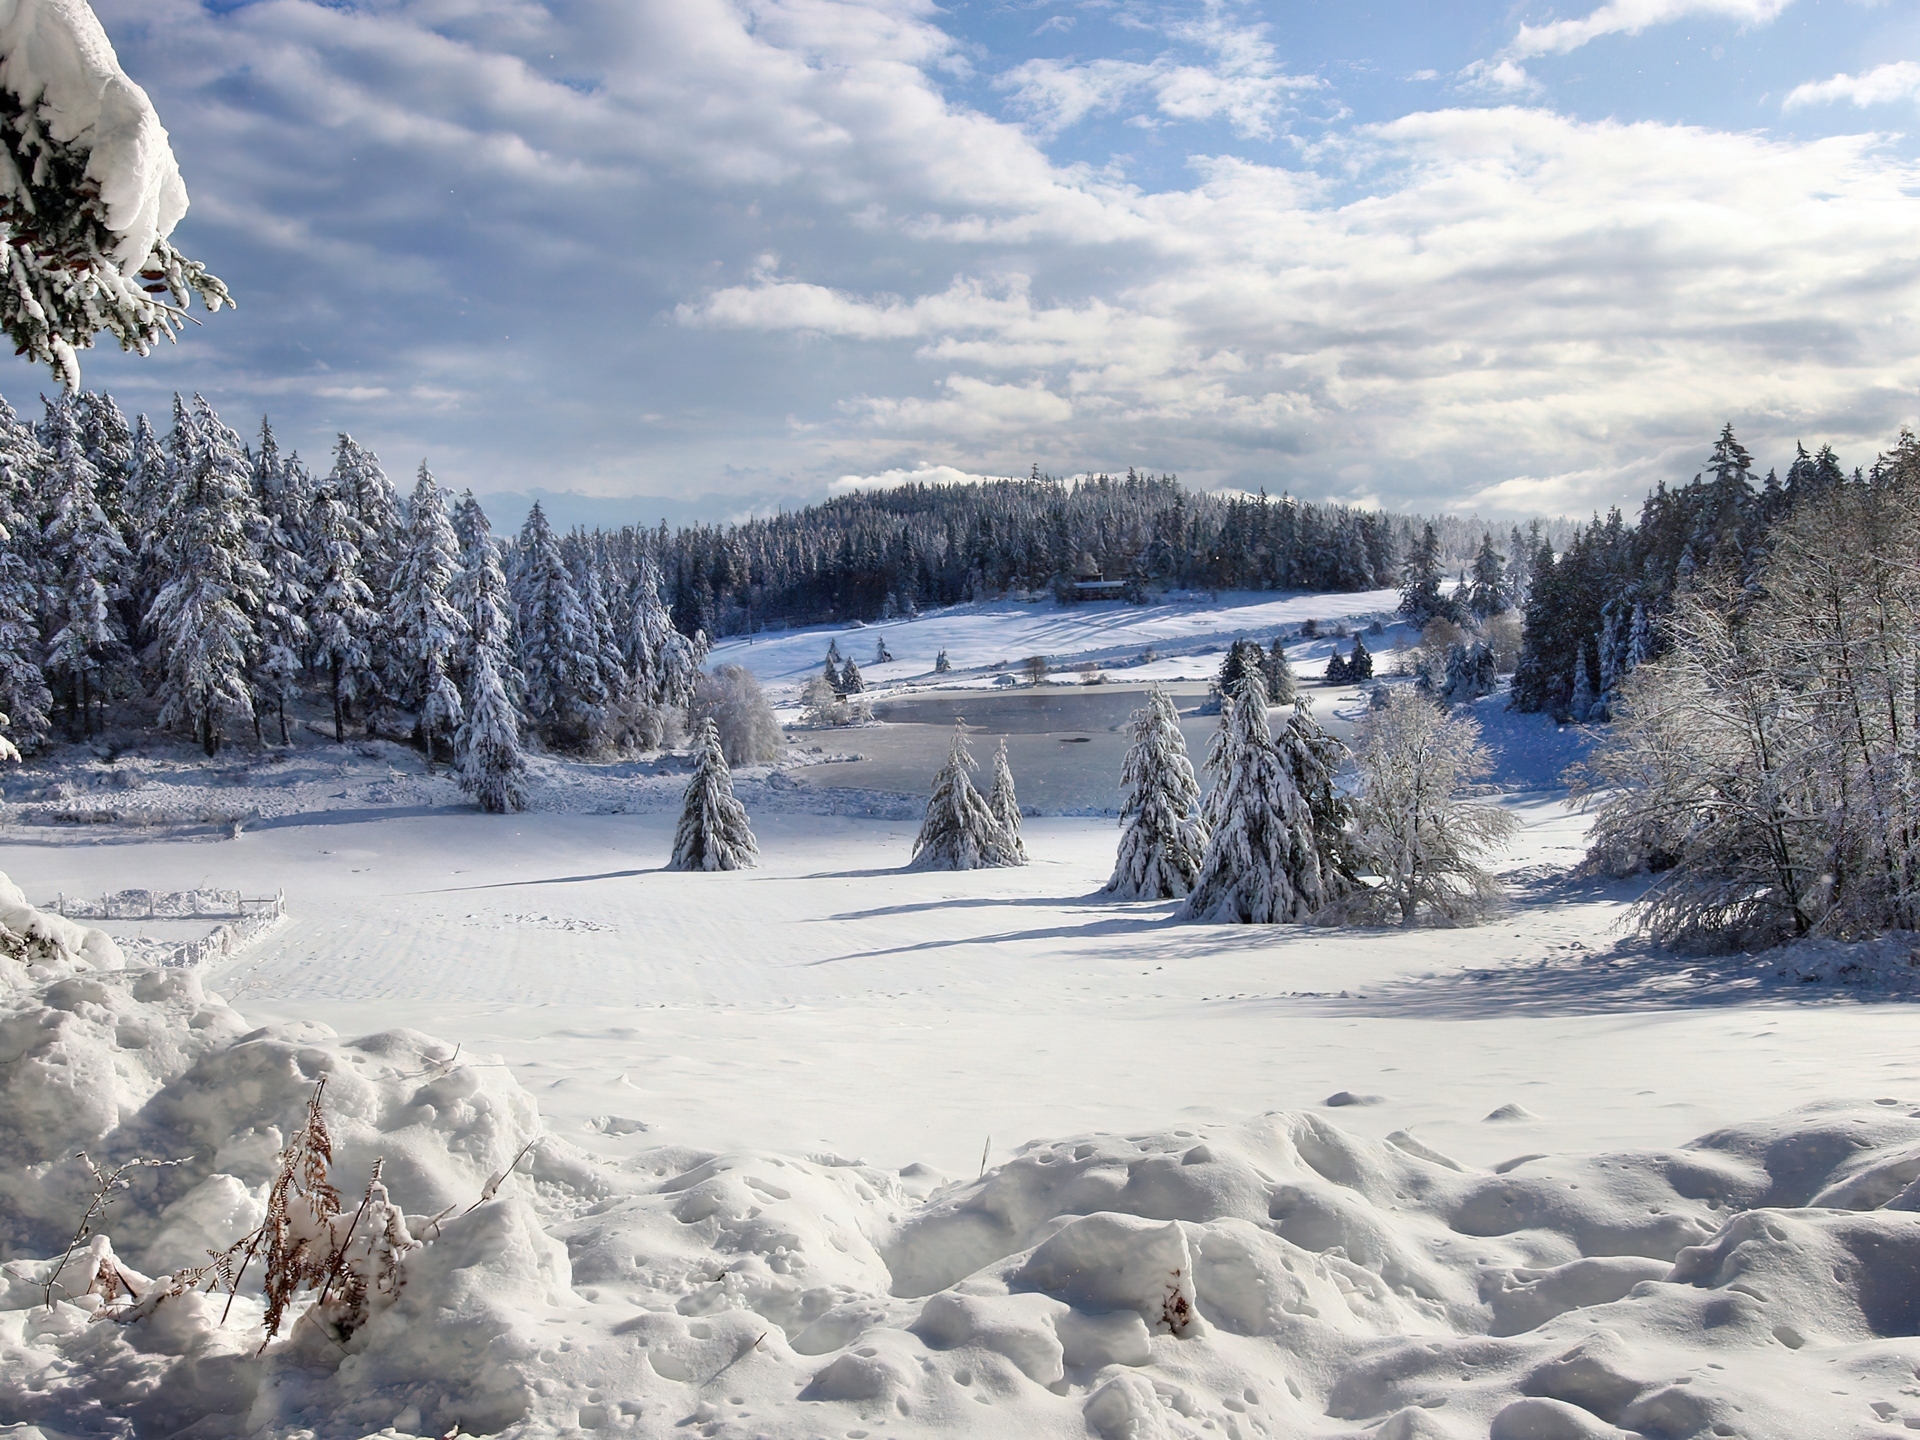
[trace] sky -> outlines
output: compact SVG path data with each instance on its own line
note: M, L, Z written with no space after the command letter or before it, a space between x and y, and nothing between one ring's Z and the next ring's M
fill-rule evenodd
M1379 0L365 0L93 0L126 70L149 91L170 134L194 203L174 242L228 281L240 302L150 359L86 351L85 383L160 416L173 390L200 391L244 434L269 413L282 440L323 469L336 431L354 433L402 484L424 458L443 483L515 503L534 494L586 522L723 520L911 477L1172 470L1192 485L1500 517L1635 505L1654 480L1689 480L1728 421L1766 467L1830 441L1848 465L1865 464L1920 418L1920 5L1862 0ZM0 387L18 405L52 384L17 360Z

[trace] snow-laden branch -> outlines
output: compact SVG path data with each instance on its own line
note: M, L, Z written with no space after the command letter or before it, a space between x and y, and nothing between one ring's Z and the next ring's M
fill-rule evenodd
M172 339L186 321L185 308L196 293L210 312L234 303L224 283L171 246L169 237L188 207L187 193L164 128L145 92L122 71L108 38L85 0L0 0L0 278L0 325L22 353L50 366L69 387L79 382L76 352L103 331L144 356L160 338Z

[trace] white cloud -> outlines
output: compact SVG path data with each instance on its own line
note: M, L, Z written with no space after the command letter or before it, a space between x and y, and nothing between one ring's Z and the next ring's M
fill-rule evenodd
M1567 53L1603 36L1614 34L1636 35L1649 28L1696 16L1732 19L1744 24L1765 25L1777 17L1793 0L1610 0L1583 18L1554 21L1538 26L1522 24L1517 35L1505 53L1511 57Z
M1884 64L1858 75L1838 74L1825 81L1803 83L1790 92L1783 105L1783 109L1790 110L1810 105L1848 101L1858 108L1904 100L1920 99L1920 62L1899 61Z
M1318 76L1286 74L1267 35L1267 25L1235 25L1215 6L1197 20L1168 26L1169 37L1212 53L1211 64L1186 63L1169 53L1148 62L1102 59L1084 62L1032 59L1006 72L995 83L1014 92L1013 103L1044 134L1056 134L1095 114L1115 113L1141 100L1165 120L1196 121L1224 118L1239 136L1271 138L1276 122L1296 96L1326 87Z
M940 485L992 483L1012 477L976 474L947 465L922 463L911 468L894 468L872 475L843 475L829 485L829 493L837 494L898 488L909 484Z
M1540 94L1544 87L1519 64L1509 59L1500 59L1492 61L1482 60L1474 61L1460 71L1456 78L1464 90L1512 98L1527 98Z

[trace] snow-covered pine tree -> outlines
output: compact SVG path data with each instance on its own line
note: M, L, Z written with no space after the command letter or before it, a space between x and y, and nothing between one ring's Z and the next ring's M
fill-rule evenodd
M144 623L161 583L160 555L172 526L170 472L167 450L155 432L150 420L143 412L135 419L130 470L126 491L129 527L126 534L131 555L127 585L129 634L140 641L150 638ZM182 417L176 404L176 427Z
M263 415L258 443L253 455L253 478L256 500L261 510L272 519L289 544L304 552L306 547L304 530L311 504L314 481L296 454L282 456L269 420Z
M1329 685L1340 685L1348 683L1351 677L1349 666L1347 660L1336 645L1330 655L1324 676L1324 682Z
M1200 792L1171 697L1157 684L1148 691L1147 704L1132 715L1132 743L1123 762L1122 783L1128 793L1122 812L1123 829L1114 870L1105 890L1121 900L1154 900L1186 896L1204 858L1208 831L1198 812Z
M976 768L962 726L957 721L948 759L935 777L923 823L916 840L909 869L924 870L966 870L1004 867L1021 864L987 801L972 783L971 774Z
M1363 636L1355 635L1352 652L1347 661L1348 681L1356 683L1370 680L1373 676L1373 656L1365 645Z
M1222 792L1202 864L1181 913L1188 920L1240 923L1295 923L1307 921L1345 894L1332 855L1323 855L1316 816L1294 773L1300 762L1318 763L1311 751L1302 754L1297 733L1284 754L1268 726L1264 679L1256 668L1243 677L1228 703L1222 737L1208 763L1217 769L1216 789Z
M209 756L217 754L228 719L253 719L253 701L247 673L260 642L254 623L268 575L253 553L248 534L256 525L250 470L239 436L219 421L211 406L197 393L186 407L175 397L175 434L169 438L172 526L157 555L161 584L145 622L154 635L148 661L160 679L160 725L187 727Z
M674 635L671 617L661 597L662 576L659 567L650 554L640 558L629 606L631 613L624 650L624 663L646 702L657 706L666 704L664 665L670 637Z
M41 746L49 735L52 698L43 670L44 646L40 623L42 596L37 577L38 530L21 503L36 491L45 456L30 426L21 424L5 401L0 398L0 710L9 715L12 740L29 753Z
M1595 704L1595 696L1587 660L1587 647L1583 644L1578 647L1573 688L1569 706L1569 718L1576 723L1583 723L1589 720Z
M592 627L561 548L541 506L536 501L522 529L514 585L521 670L525 678L525 713L528 721L552 743L572 747L587 745L594 731L595 712L608 698L599 676L596 643Z
M821 678L833 691L836 696L844 696L845 691L840 672L836 667L832 656L829 654L825 660Z
M841 673L841 682L840 687L843 693L850 695L863 693L866 688L863 677L855 661L849 656Z
M888 649L883 635L876 637L875 657L873 663L877 665L891 662L894 658Z
M494 674L510 699L519 695L523 682L514 660L512 601L496 542L484 511L469 489L455 510L452 524L461 547L460 563L451 583L448 598L464 622L453 666L459 681L469 686L468 705L472 702L470 686L474 650L485 648L490 653Z
M84 451L96 471L95 497L110 524L123 539L129 532L127 486L133 463L131 428L111 395L104 392L83 391L71 397Z
M1483 538L1475 558L1464 598L1465 608L1477 620L1483 621L1508 609L1510 597L1508 591L1505 562L1495 548L1490 531Z
M600 708L609 711L618 704L627 688L628 682L621 645L614 624L603 578L602 561L590 552L584 554L577 568L579 589L593 643L592 660L598 686L605 696Z
M361 574L376 598L376 609L383 603L402 541L403 529L398 496L375 454L344 432L337 435L333 467L326 481L361 529Z
M1285 653L1281 637L1276 635L1263 662L1263 677L1266 683L1270 704L1276 706L1292 704L1299 694L1297 682Z
M704 723L697 744L699 753L694 774L687 785L669 869L688 871L718 871L751 867L757 863L758 851L746 811L733 792L730 773L716 724L710 719Z
M994 758L993 781L988 797L988 807L1005 835L1011 864L1026 864L1028 859L1021 832L1021 813L1009 760L1005 738L998 742Z
M445 495L422 460L410 501L408 522L390 586L385 629L388 635L388 691L398 704L419 713L418 729L431 771L438 737L452 735L461 718L461 699L447 672L468 625L449 595L459 563L457 538L448 517Z
M45 671L64 686L74 736L83 738L94 733L96 707L103 709L108 692L132 661L119 615L111 603L129 558L123 541L96 498L97 470L87 457L71 396L63 395L48 405L45 483L52 507L41 536L41 553L46 572L45 607L52 633L47 642Z
M1467 712L1450 713L1418 693L1400 689L1360 720L1354 753L1361 784L1355 807L1354 846L1361 864L1380 880L1379 888L1357 893L1388 917L1412 927L1423 915L1445 925L1470 923L1486 915L1499 901L1500 885L1481 862L1488 851L1518 828L1506 811L1460 798L1461 787L1491 765L1476 720Z
M269 490L266 503L261 499L259 456L254 457L255 504L251 542L267 578L260 592L260 608L254 619L259 642L251 672L256 740L260 738L262 713L277 716L282 746L290 743L286 704L298 695L311 630L306 618L311 596L307 588L308 568L304 547L296 533L287 531L279 506L287 496ZM263 428L265 440L271 442L271 432Z
M1440 590L1444 577L1439 540L1432 523L1424 524L1421 535L1409 552L1403 568L1400 612L1417 626L1437 617L1451 618L1454 606Z
M464 719L456 737L458 782L487 813L509 813L523 810L527 802L524 755L521 748L518 713L495 666L492 646L476 643L471 656Z
M310 613L314 663L327 668L337 744L344 741L345 716L353 701L373 695L375 687L371 638L376 622L373 593L363 576L361 545L366 533L330 479L316 486L308 515Z
M1323 895L1329 903L1343 900L1358 882L1348 837L1352 816L1350 801L1336 780L1349 755L1346 746L1325 731L1314 717L1311 698L1301 695L1275 735L1275 746L1281 753L1297 790L1305 798L1314 850L1318 857Z
M946 650L942 648L937 655L935 665L935 673L948 673L953 669Z
M1629 630L1624 671L1630 673L1651 658L1653 643L1652 627L1648 611L1643 602L1635 601Z

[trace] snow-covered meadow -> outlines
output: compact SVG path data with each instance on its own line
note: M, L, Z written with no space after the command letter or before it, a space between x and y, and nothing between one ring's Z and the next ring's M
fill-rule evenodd
M1103 899L1117 832L1105 816L1029 816L1023 869L907 873L918 798L816 784L834 764L747 769L735 778L760 842L759 869L707 875L665 871L687 765L679 756L603 765L536 761L531 812L487 817L400 746L312 744L267 765L163 753L49 763L9 778L0 866L34 903L130 887L286 892L287 921L203 973L120 970L108 944L2 905L0 924L48 938L29 964L0 958L0 1234L8 1261L0 1321L0 1422L56 1435L451 1433L830 1436L1373 1437L1836 1436L1920 1429L1920 1084L1904 940L1873 947L1874 984L1805 983L1848 955L1676 960L1621 929L1639 881L1574 879L1586 827L1555 780L1584 737L1482 705L1518 838L1502 861L1513 908L1481 928L1399 931L1181 924L1174 903ZM257 1358L259 1304L181 1297L135 1325L87 1324L95 1296L47 1310L40 1287L87 1203L75 1150L187 1161L146 1175L97 1228L144 1281L255 1225L274 1158L324 1073L349 1202L380 1154L393 1201L416 1218L404 1284L343 1347L309 1324ZM941 648L960 672L1036 654L1109 666L1153 643L1169 676L1210 674L1229 639L1386 608L1364 595L1187 607L966 610L878 628L915 684ZM829 638L814 631L720 649L780 686L806 678ZM795 733L825 754L861 748L858 731ZM1087 765L1093 746L1055 743L1031 764ZM466 1210L529 1139L528 1157L488 1203ZM1322 716L1353 709L1354 692L1309 689ZM1330 642L1289 647L1305 676ZM859 630L838 640L867 669Z

